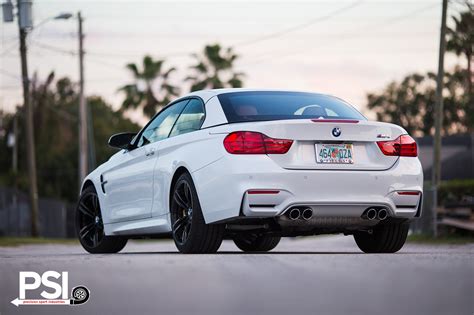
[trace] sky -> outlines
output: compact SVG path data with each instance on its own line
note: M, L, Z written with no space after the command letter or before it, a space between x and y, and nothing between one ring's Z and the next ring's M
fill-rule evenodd
M80 10L84 18L85 44L85 87L87 95L101 95L115 108L119 108L124 96L117 91L119 87L132 82L132 76L124 66L131 62L140 63L145 54L166 60L165 65L178 69L171 81L180 85L194 61L190 55L201 51L206 44L219 43L225 47L231 46L239 56L234 69L245 73L244 86L250 88L288 89L328 93L345 99L368 116L374 116L366 109L366 93L379 91L393 80L400 80L406 75L413 72L437 71L441 6L441 0L281 1L268 0L246 1L209 1L81 0L33 0L33 7L35 28L28 36L28 60L30 74L37 73L40 79L45 79L49 72L54 71L57 78L67 76L77 82L79 73L78 55L77 19L55 20L50 18L65 12L76 13ZM22 101L18 45L18 27L16 23L0 23L0 110L10 111ZM452 0L449 4L448 17L462 10L461 1ZM446 70L463 61L450 55L446 59ZM129 114L132 119L143 124L145 121L139 112ZM185 94L189 88L183 84L181 94Z

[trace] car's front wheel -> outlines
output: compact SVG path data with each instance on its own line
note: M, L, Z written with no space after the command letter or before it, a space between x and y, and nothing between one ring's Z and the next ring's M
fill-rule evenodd
M378 225L370 231L359 231L353 234L356 243L361 250L366 253L394 253L400 250L403 246L407 238L409 227L409 222L405 221L406 222L394 222Z
M172 235L175 243L179 251L183 253L213 253L218 250L222 242L224 234L225 226L221 224L206 224L202 212L199 201L198 196L191 177L188 173L184 173L177 180L173 188L171 198L171 211Z
M274 236L265 234L251 233L242 233L234 236L234 242L236 246L240 249L245 252L264 252L269 251L275 248L281 240L281 236Z
M99 200L96 191L93 186L89 186L82 191L76 210L75 219L75 223L76 233L79 240L84 249L90 253L116 253L123 249L127 242L126 238L115 236L106 236L104 232L104 228Z

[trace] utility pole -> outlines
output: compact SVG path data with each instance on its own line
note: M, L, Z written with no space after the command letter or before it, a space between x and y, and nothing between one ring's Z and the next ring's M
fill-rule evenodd
M84 37L83 32L83 19L80 11L77 14L79 26L78 28L79 44L79 112L79 185L81 185L83 181L87 174L88 169L87 164L88 154L87 135L88 137L87 128L88 130L87 121L87 114L86 101L84 93L84 56L83 41Z
M437 209L437 191L439 187L441 178L441 153L442 139L441 134L443 123L443 108L444 68L444 56L446 48L446 34L447 4L448 0L443 0L442 5L442 13L440 37L439 52L439 57L437 79L436 100L435 115L434 119L435 123L434 148L433 158L432 175L433 202L432 206L433 216L433 233L436 238L437 235L437 217L436 213Z
M15 177L15 179L18 171L18 117L17 113L15 113L13 119L13 136L12 155L12 171ZM17 188L16 185L16 179L15 182L15 189Z
M31 218L31 235L36 238L39 234L38 211L38 202L37 181L36 164L33 119L33 110L30 95L30 85L28 73L27 58L27 49L26 45L27 29L32 28L31 9L32 2L27 0L17 0L18 14L18 21L20 37L20 50L21 62L22 80L24 103L25 113L27 160L29 183L29 194Z

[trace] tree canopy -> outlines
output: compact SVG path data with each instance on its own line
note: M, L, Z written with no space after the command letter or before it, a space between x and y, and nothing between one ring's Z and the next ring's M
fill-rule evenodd
M32 81L32 95L34 114L36 151L38 176L38 188L40 196L53 197L73 201L77 200L78 181L78 87L68 78L54 79L54 73L52 73L41 83L35 75ZM112 134L122 131L138 131L140 127L124 117L120 111L114 111L101 97L91 96L86 99L91 112L94 148L98 165L104 162L117 151L105 145ZM26 169L26 148L24 131L24 112L22 107L18 107L15 113L4 114L3 119L7 132L12 132L14 115L17 115L19 136L17 140L19 153L19 174L12 174L11 169L12 162L10 154L0 154L0 173L5 175L0 179L5 183L12 186L16 184L20 189L26 190L28 186L28 179ZM12 152L7 146L7 141L0 141L0 152Z
M196 64L190 67L192 74L185 79L191 82L191 91L204 89L223 88L228 87L237 88L243 86L243 73L234 71L234 64L239 55L234 53L231 47L224 49L218 44L211 45L206 45L202 53L200 54L193 54L193 56L196 60Z
M394 123L404 127L410 134L421 135L429 135L434 133L434 111L436 91L436 76L432 73L428 73L422 74L414 73L408 75L400 82L390 82L381 92L371 93L367 94L368 108L375 112L378 120ZM446 134L450 134L462 132L466 132L470 126L472 129L472 120L468 117L469 105L465 98L464 83L464 72L458 68L454 71L445 73L444 107L443 120L443 129Z
M452 52L459 56L463 55L466 59L466 67L465 71L467 72L464 78L467 86L467 95L471 97L473 92L472 87L473 76L472 69L472 64L474 45L474 5L466 1L467 10L459 14L459 16L453 16L452 19L455 27L447 29L447 50Z
M417 135L429 135L434 133L434 114L436 83L436 75L432 73L413 73L408 75L399 82L394 81L389 83L382 91L367 93L367 107L375 112L378 120L395 123L401 125L410 133ZM454 27L448 29L447 38L447 50L467 59L467 65L463 67L458 65L454 69L445 72L443 96L444 103L443 122L443 130L446 135L474 130L474 93L472 89L473 74L471 66L474 41L474 11L472 5L467 3L467 10L460 13L459 17L453 16Z
M167 104L175 97L179 94L179 89L171 84L169 81L170 76L176 69L172 67L165 70L164 66L165 60L155 60L149 56L145 56L143 60L141 70L138 65L131 63L126 65L127 69L133 74L134 83L123 86L118 90L125 94L125 98L122 104L124 109L139 108L143 111L144 115L150 118L158 111Z

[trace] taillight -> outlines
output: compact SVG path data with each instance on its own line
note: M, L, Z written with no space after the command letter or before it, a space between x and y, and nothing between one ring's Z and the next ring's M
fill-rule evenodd
M422 193L419 191L398 191L397 194L402 195L419 195Z
M417 157L417 145L415 141L411 136L407 135L400 135L397 139L390 141L378 141L377 144L384 155L391 156L398 156Z
M241 131L233 132L226 136L224 140L224 146L227 151L232 154L284 154L288 152L293 142L292 140L271 138L259 132Z

